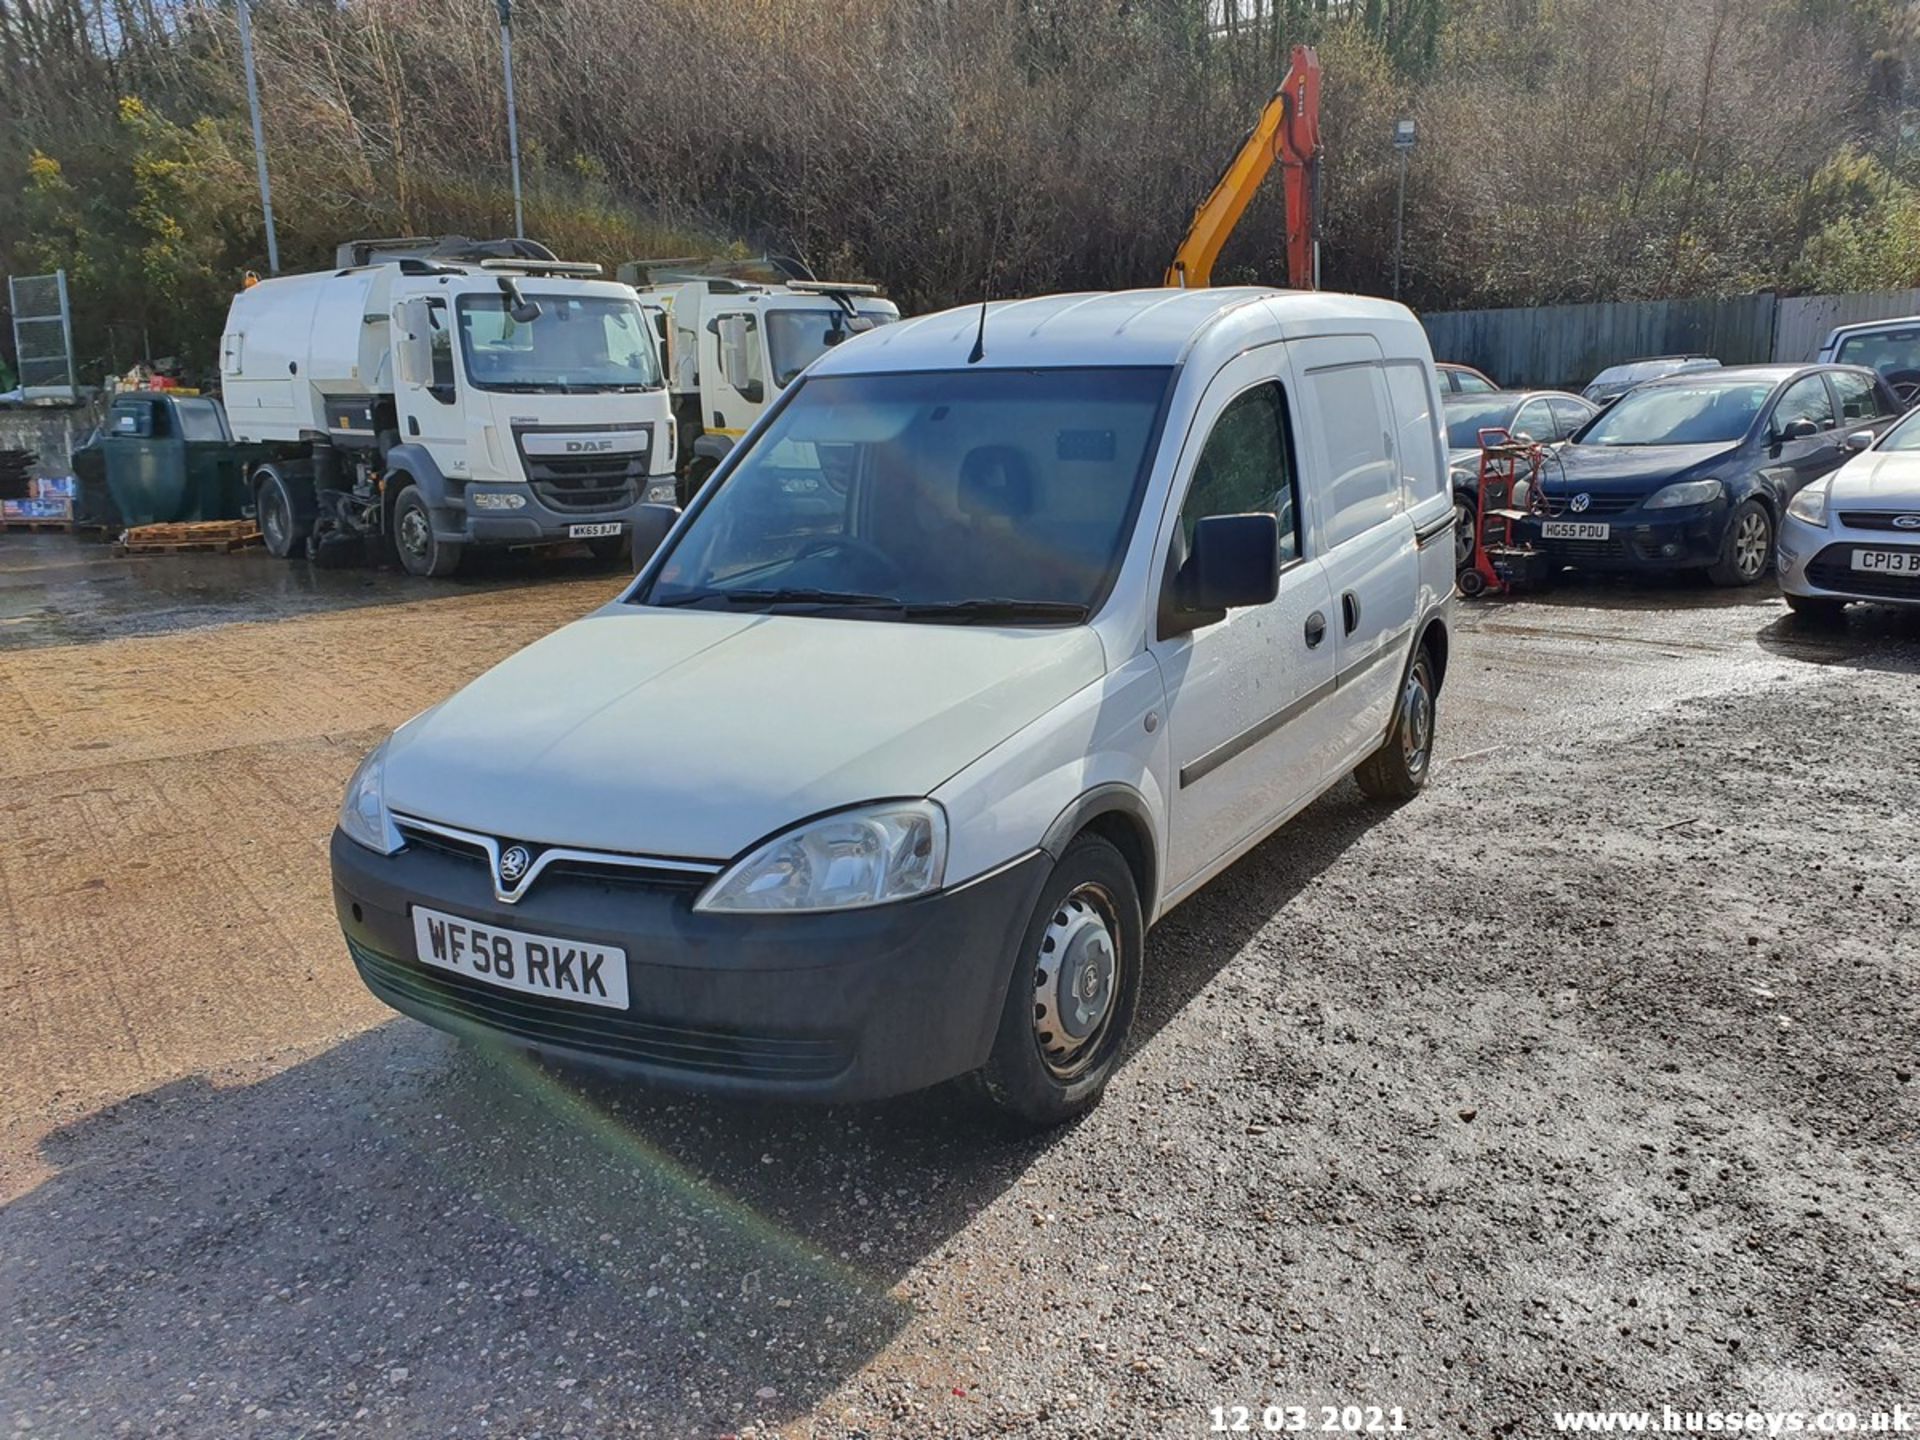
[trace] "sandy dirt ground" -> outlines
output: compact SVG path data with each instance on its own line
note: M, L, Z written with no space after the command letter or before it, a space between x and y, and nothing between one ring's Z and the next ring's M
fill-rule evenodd
M1343 784L1155 929L1138 1041L1099 1111L1058 1134L1013 1140L942 1092L849 1110L737 1107L563 1078L394 1017L359 987L332 921L324 848L347 773L381 734L523 644L610 597L620 577L579 564L504 567L469 584L421 586L378 573L319 578L247 555L212 563L108 562L62 538L0 539L0 1436L1206 1436L1215 1406L1324 1405L1400 1406L1410 1435L1545 1436L1555 1409L1883 1409L1920 1403L1920 625L1858 609L1838 633L1801 629L1773 594L1571 586L1535 599L1462 608L1429 793L1387 810Z

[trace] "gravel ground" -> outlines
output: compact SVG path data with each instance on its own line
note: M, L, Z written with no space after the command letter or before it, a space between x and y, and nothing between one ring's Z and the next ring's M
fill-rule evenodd
M0 666L0 1321L0 1436L1204 1436L1222 1404L1399 1405L1412 1435L1549 1435L1556 1408L1875 1409L1920 1402L1920 910L1919 626L1863 611L1838 635L1797 629L1775 597L1585 589L1462 610L1434 787L1393 811L1343 785L1155 929L1138 1043L1098 1112L1045 1138L1012 1138L941 1092L854 1110L744 1108L573 1081L392 1017L358 988L331 924L323 846L344 774L377 733L605 593L609 580L576 577L534 587L353 600L272 620L61 644L24 639Z

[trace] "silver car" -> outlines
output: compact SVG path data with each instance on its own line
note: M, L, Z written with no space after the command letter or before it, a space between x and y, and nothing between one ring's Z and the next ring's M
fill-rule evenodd
M1801 489L1789 504L1778 534L1777 565L1780 585L1793 612L1813 618L1836 619L1849 601L1869 601L1920 608L1920 410L1907 415L1875 441L1871 430L1857 430L1845 437L1848 448L1859 452L1834 473Z

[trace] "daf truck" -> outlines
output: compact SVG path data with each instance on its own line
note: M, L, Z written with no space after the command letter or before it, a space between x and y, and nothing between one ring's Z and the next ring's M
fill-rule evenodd
M251 282L232 302L221 344L222 397L235 440L272 446L247 479L266 547L282 558L360 552L369 536L386 540L407 572L428 577L451 574L468 548L584 541L604 560L624 554L645 505L673 500L677 441L654 328L632 287L600 278L600 266L562 261L536 242L444 238L353 241L339 247L334 270Z
M713 276L684 276L640 287L640 302L651 311L660 337L679 435L680 502L688 501L732 446L760 417L778 394L814 360L851 336L900 319L899 309L872 285L810 280L764 283Z

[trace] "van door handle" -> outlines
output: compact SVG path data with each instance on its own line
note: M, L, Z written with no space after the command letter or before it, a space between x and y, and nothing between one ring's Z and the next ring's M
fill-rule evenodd
M1359 623L1362 608L1356 592L1348 591L1342 595L1342 609L1345 635L1353 634Z
M1326 630L1326 618L1321 611L1315 610L1306 619L1304 629L1305 638L1308 649L1317 648L1325 638Z

